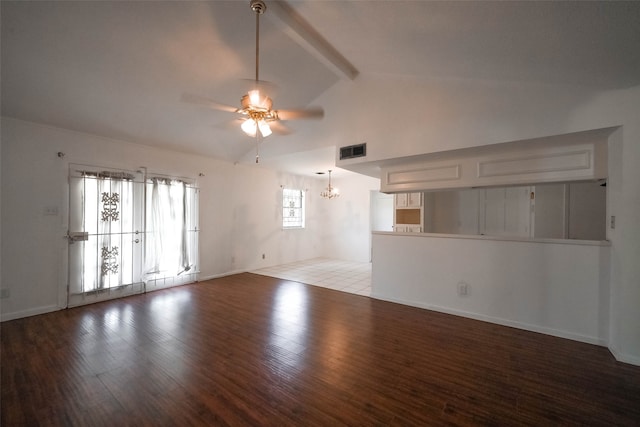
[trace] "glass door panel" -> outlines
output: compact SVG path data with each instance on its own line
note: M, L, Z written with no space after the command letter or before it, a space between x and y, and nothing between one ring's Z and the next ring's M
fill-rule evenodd
M69 174L69 275L68 306L76 306L144 291L142 280L144 221L144 180L142 174L138 172L100 168L71 164Z

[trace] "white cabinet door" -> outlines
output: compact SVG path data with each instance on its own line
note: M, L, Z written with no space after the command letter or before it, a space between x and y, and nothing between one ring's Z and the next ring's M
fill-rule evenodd
M506 188L490 188L482 190L482 202L480 228L481 234L497 236L530 237L531 221L531 202L530 195L531 187L510 187Z
M423 226L423 221L422 192L415 192L413 193L399 193L395 195L394 226L394 230L398 232L422 232ZM417 212L420 216L415 216Z
M423 206L422 205L422 193L417 192L419 193L407 193L407 199L406 206L409 207L415 208Z
M408 207L409 208L417 208L422 206L422 192L415 192L413 193L399 193L395 194L395 207L402 208Z
M527 237L534 237L530 235L531 219L531 187L507 187L505 193L505 233L510 236Z
M408 195L407 193L399 193L395 194L395 207L401 208L403 207L407 207Z

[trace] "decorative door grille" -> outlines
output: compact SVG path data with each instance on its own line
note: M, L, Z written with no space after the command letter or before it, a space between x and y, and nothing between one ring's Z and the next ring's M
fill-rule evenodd
M70 168L69 181L69 235L74 237L69 244L69 306L84 304L140 292L144 290L142 274L143 257L144 215L144 176L137 172L98 168L72 164Z

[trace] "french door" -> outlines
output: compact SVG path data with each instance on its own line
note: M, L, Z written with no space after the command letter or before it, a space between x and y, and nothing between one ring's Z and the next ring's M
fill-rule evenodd
M69 273L68 306L75 306L128 295L143 292L144 240L144 175L140 172L100 168L71 164L69 174Z
M149 176L145 172L110 169L71 164L69 174L69 267L68 306L75 306L193 282L197 279L198 241L198 190L194 182L184 178L175 178L157 175Z

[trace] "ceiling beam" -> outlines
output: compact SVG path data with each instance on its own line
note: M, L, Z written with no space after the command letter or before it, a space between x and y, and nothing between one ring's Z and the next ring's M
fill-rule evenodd
M275 24L279 26L286 34L341 78L345 79L354 80L360 72L341 54L297 12L289 5L283 1L270 1L268 4L269 16Z

